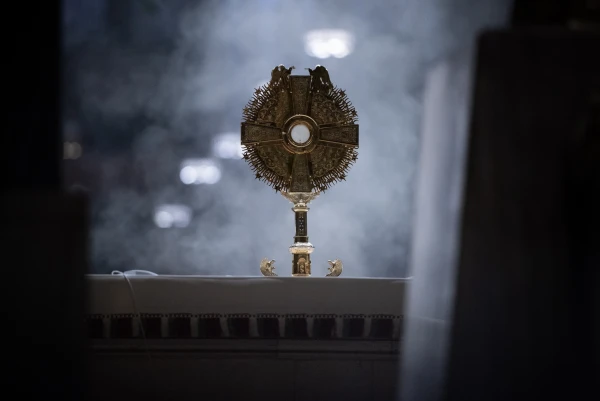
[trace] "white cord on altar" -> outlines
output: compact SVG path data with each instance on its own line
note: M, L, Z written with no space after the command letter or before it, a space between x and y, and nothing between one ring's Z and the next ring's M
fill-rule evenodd
M149 348L145 331L140 312L139 311L137 305L135 293L131 282L128 277L129 271L123 272L115 270L110 273L113 275L122 275L125 279L128 285L133 306L134 314L138 319L139 324L144 344L145 350L150 362L152 362L151 354ZM157 275L154 273L143 271L139 271L143 274L153 275ZM136 270L131 272L137 272ZM133 273L134 276L136 273Z

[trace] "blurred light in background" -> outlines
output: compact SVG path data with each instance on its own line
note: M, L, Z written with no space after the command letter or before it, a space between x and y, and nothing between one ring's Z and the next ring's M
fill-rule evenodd
M180 178L183 183L187 185L196 184L207 184L211 185L217 183L221 178L221 171L217 164L213 160L204 158L198 159L186 159L181 163Z
M168 228L175 227L181 228L189 226L192 216L192 211L188 206L177 204L164 204L155 208L154 215L154 223L160 228Z
M82 152L82 148L80 144L77 142L70 142L68 141L63 143L63 159L68 159L75 160L81 157Z
M348 56L353 51L354 45L354 37L350 32L343 30L314 30L309 32L304 36L305 49L306 53L311 56L316 58L325 59L330 57L341 58Z
M214 156L221 158L230 159L241 159L243 156L243 151L240 140L240 135L237 133L225 133L217 136L213 141L213 152Z

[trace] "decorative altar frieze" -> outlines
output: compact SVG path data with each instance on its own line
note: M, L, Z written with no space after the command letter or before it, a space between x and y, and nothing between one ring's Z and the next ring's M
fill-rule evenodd
M89 304L86 319L89 336L94 339L133 339L145 337L149 339L199 339L244 338L311 339L325 340L344 339L396 340L400 337L403 317L403 302L407 279L341 279L313 278L304 281L291 277L259 278L156 276L114 276L90 275L88 279Z
M126 399L205 399L272 399L264 396L264 389L275 383L273 399L316 399L312 393L307 397L293 395L304 389L297 382L315 389L324 389L335 395L323 399L393 399L401 351L404 295L409 279L364 279L342 278L136 276L87 276L89 300L86 322L90 339L92 391L94 399L103 400L127 393ZM231 387L232 376L237 384Z

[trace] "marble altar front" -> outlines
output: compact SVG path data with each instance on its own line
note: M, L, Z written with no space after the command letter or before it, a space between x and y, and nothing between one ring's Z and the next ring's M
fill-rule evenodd
M405 294L409 279L257 277L141 276L93 275L87 277L89 299L86 322L92 352L91 399L156 395L156 391L170 390L169 397L207 397L211 399L324 399L343 396L347 399L395 399ZM233 375L237 385L230 386Z

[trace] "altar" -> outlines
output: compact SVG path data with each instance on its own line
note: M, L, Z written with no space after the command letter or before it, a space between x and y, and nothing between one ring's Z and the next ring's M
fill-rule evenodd
M405 292L410 279L260 277L128 276L119 275L87 275L89 300L86 317L86 324L92 356L94 397L101 398L138 389L140 395L159 383L161 389L169 388L183 396L211 394L209 399L228 399L244 395L248 400L259 394L265 399L277 395L285 399L318 399L316 392L324 396L347 394L347 399L394 399L398 372ZM227 386L227 377L235 377L240 386Z

